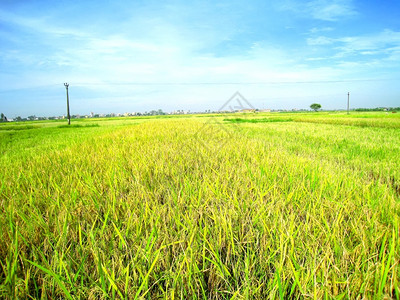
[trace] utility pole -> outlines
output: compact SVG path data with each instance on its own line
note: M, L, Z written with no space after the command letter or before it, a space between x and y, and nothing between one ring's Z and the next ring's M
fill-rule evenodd
M68 125L70 125L70 115L69 102L69 98L68 89L69 85L68 83L64 83L65 88L66 87L67 103L67 111Z
M349 97L350 93L348 91L348 95L347 108L347 114L349 114Z

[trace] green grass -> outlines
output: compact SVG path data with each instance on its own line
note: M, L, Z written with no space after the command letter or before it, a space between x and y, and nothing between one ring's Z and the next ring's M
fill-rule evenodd
M266 114L242 115L242 118L228 118L223 121L238 123L257 123L280 122L292 122L309 123L328 124L350 126L368 127L391 128L400 129L400 118L398 114L380 113L353 113L351 116L343 113L328 113L295 113L291 114L285 113L278 113L268 114L268 117L262 117Z
M86 125L78 124L73 124L71 125L65 124L57 126L59 128L67 128L71 129L75 128L90 127L99 127L99 124L95 123L92 123L88 124L84 124Z
M0 298L127 299L181 298L186 299L262 299L313 298L317 299L400 298L399 274L400 158L399 116L382 113L334 113L284 114L266 114L205 116L185 118L130 118L73 122L73 126L66 128L58 123L34 123L34 130L28 122L22 130L0 130L0 271Z
M271 118L228 118L224 119L224 121L238 123L262 123L281 122L288 122L295 121L291 118L273 118L269 117Z
M25 125L4 125L0 126L0 130L10 131L13 130L13 131L17 130L21 130L36 129L42 127L38 125L27 125L23 124Z

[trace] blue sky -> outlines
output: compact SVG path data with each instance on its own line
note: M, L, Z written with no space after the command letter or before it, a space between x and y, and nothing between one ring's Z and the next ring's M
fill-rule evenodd
M255 108L308 108L311 103L317 102L327 109L346 108L347 92L351 92L351 106L357 107L400 106L400 0L379 1L323 0L301 1L295 0L263 1L41 1L0 0L0 111L10 117L31 115L44 116L65 114L65 82L70 83L71 114L148 111L152 109L202 111L207 109L216 110L236 91L241 92Z

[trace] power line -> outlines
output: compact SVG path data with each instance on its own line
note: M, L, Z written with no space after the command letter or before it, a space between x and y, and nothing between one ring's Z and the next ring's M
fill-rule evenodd
M58 86L63 83L55 83L53 84L43 85L27 87L16 88L5 90L1 90L0 88L0 93L15 92L27 90L44 89Z
M307 84L340 83L363 82L375 82L379 81L400 80L400 79L350 79L346 80L326 80L304 81L275 81L253 82L101 82L97 83L83 82L78 82L73 85L80 86L89 86L106 85L110 86L114 85L119 86L164 86L185 85L189 86L204 85L263 85L286 84Z
M106 82L77 82L73 85L78 87L93 86L159 86L207 86L250 85L285 85L308 84L323 84L346 83L369 82L394 81L400 81L400 79L395 78L387 79L351 79L337 80L293 81L273 81L251 82ZM20 91L29 90L37 90L55 87L60 85L63 83L55 83L53 84L29 87L24 87L5 90L0 89L0 93L16 92Z

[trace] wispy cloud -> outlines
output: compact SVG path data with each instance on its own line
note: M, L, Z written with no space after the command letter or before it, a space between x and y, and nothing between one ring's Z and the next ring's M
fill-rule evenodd
M55 26L54 24L49 24L49 23L46 17L36 17L22 16L8 11L0 10L0 22L6 23L12 25L17 26L29 32L34 32L38 33L51 35L54 37L61 37L70 36L83 38L87 36L81 31L82 30Z
M311 38L307 38L307 44L311 46L320 45L327 45L331 44L335 42L335 39L329 38L325 36L317 36L319 37Z
M383 53L391 52L396 47L400 46L400 31L395 31L387 29L375 34L359 36L347 37L337 39L337 41L341 42L345 45L339 48L345 53L352 53L362 51L380 51Z
M327 32L332 31L335 29L331 27L314 27L309 30L309 33L314 34L322 32Z
M342 18L346 18L351 16L355 16L357 13L352 0L322 0L304 1L286 0L279 4L280 9L291 11L295 13L299 17L307 17L327 21L338 21Z
M356 15L357 13L351 1L347 0L315 0L307 3L308 10L314 18L327 21L337 21L342 18Z
M335 59L350 59L355 63L361 61L365 62L366 56L374 56L374 59L383 62L389 60L395 60L392 58L397 58L399 54L400 44L400 31L395 31L387 29L377 33L367 35L338 37L334 38L323 36L311 37L306 40L308 45L312 47L323 47L330 46L329 57ZM393 66L391 62L390 65L385 66ZM349 66L351 64L345 64Z

